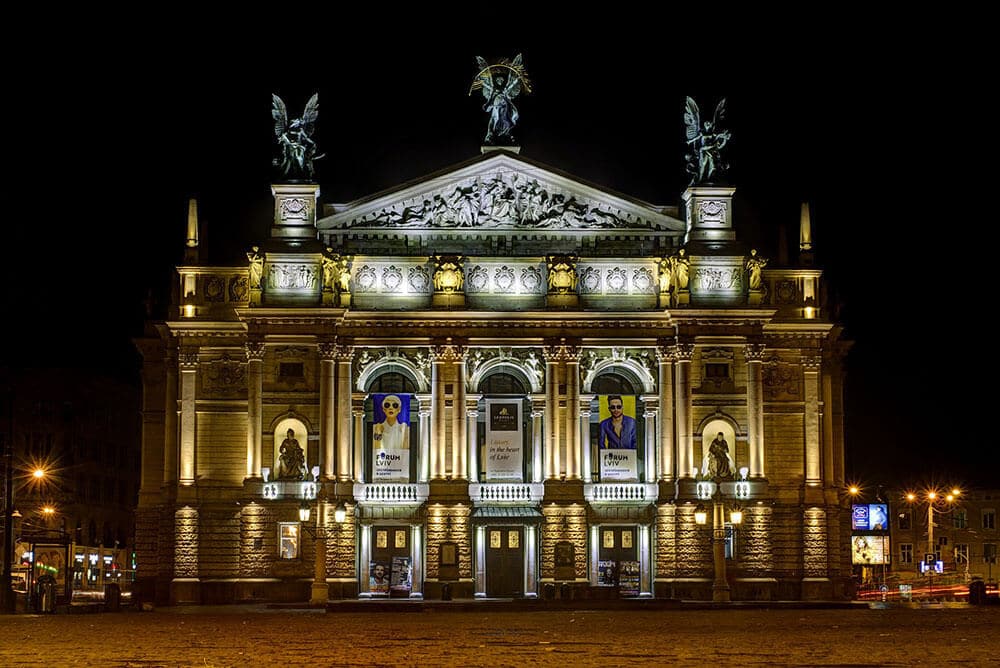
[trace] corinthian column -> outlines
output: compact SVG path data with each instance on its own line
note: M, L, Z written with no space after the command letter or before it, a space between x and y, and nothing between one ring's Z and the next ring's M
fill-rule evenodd
M452 376L454 380L452 402L452 478L457 479L464 479L468 478L467 469L467 453L468 447L466 433L466 349L462 346L452 346L452 356L451 360Z
M581 478L580 428L579 407L580 373L580 367L579 363L581 350L578 346L565 346L563 356L565 362L566 396L565 430L566 434L566 478L575 480Z
M674 353L676 364L676 396L675 411L676 419L678 460L677 465L678 477L687 478L692 476L694 463L691 404L690 367L695 345L687 343L677 343L674 348Z
M546 366L545 381L545 413L544 417L545 431L544 456L544 469L545 479L559 478L559 458L558 454L559 440L559 421L558 388L559 352L557 346L544 346L543 351Z
M804 383L804 414L805 436L805 475L806 485L817 486L821 484L820 433L819 407L820 385L819 377L823 359L818 355L802 356Z
M352 436L352 370L354 346L338 344L334 352L337 362L336 385L337 426L336 469L337 478L341 481L351 480L352 472L351 462L353 441Z
M750 476L758 478L765 477L765 467L763 417L763 400L762 365L765 352L765 346L761 344L748 344L744 350L748 367L747 399L749 462Z
M177 430L178 412L178 363L176 351L168 347L165 363L166 376L165 383L164 454L163 482L171 488L178 479L178 434Z
M265 348L263 343L258 341L251 341L246 344L248 401L247 448L247 477L252 478L260 478L262 466L262 365Z
M320 375L320 453L322 478L329 480L335 480L336 446L336 351L335 343L324 342L319 344Z
M195 481L196 397L196 388L198 364L198 354L197 349L182 349L179 355L180 379L180 471L179 483L183 485L192 485Z
M658 480L672 481L674 477L674 463L675 459L674 444L673 366L674 356L674 345L658 345L656 351L658 366L659 413L658 427L659 425Z
M431 429L430 452L430 478L439 479L445 476L444 444L446 435L445 426L446 399L445 394L445 360L443 346L431 346L431 409L430 413Z

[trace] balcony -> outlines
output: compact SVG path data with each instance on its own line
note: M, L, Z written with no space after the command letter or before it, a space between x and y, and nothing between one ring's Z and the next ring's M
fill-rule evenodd
M359 504L372 505L418 505L426 501L429 493L429 486L425 483L355 483L353 489L355 499Z
M469 483L469 494L474 505L517 504L517 505L534 504L541 502L544 495L544 485L540 483Z
M658 489L656 483L626 483L610 482L608 483L597 483L584 485L584 495L587 501L594 503L634 504L646 504L655 502L658 495Z

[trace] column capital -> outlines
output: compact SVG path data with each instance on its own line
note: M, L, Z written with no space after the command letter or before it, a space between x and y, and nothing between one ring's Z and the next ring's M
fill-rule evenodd
M478 409L467 409L466 414L467 418L477 418L479 417L479 413Z
M542 347L543 353L546 363L553 362L558 362L579 363L583 348L572 341L568 341L565 337L558 340L550 340Z
M683 343L677 342L674 347L674 356L676 361L681 362L690 362L693 357L695 347L693 343Z
M337 349L338 347L335 341L323 341L317 344L317 347L321 361L332 361L337 359Z
M263 361L265 350L265 344L261 341L248 341L245 345L245 353L248 362L258 361Z
M762 362L766 353L766 346L761 343L748 343L744 348L744 353L748 362Z
M443 341L436 342L429 347L431 359L432 363L464 363L468 347L449 337Z
M801 355L801 362L805 371L810 372L816 372L820 371L822 364L822 356L818 354L814 355Z
M334 346L334 350L333 354L338 361L342 363L352 363L354 354L355 346L346 344L339 344L339 343Z
M196 370L199 362L199 353L197 348L181 348L177 355L178 362L180 367L185 370Z
M674 362L676 357L676 344L672 342L668 343L659 343L655 349L655 354L658 362L663 363L670 364Z

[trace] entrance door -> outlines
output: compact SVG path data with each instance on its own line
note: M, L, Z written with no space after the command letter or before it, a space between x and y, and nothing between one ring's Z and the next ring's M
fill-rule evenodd
M621 579L621 568L622 562L638 562L637 537L637 530L635 526L601 526L599 533L600 544L598 552L599 585L618 586Z
M368 566L369 590L372 594L389 595L394 557L403 558L408 565L411 556L410 535L410 526L383 526L377 525L372 527L372 539L371 562ZM392 593L408 597L409 591L402 592L398 586ZM397 572L400 565L397 559Z
M492 597L518 597L523 595L524 571L524 526L487 526L486 531L486 594Z

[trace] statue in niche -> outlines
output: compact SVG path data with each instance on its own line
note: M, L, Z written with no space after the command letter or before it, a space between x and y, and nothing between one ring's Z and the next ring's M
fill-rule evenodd
M483 109L490 114L487 131L484 142L489 145L513 145L515 141L512 132L519 118L519 114L513 102L523 88L526 95L531 92L530 83L522 62L522 57L519 53L513 60L503 59L491 65L484 59L477 56L477 63L480 69L473 81L469 91L470 96L474 90L481 89L485 100Z
M273 161L274 166L279 168L282 176L291 181L313 181L315 176L313 162L325 156L316 154L317 146L312 137L319 111L318 92L307 101L302 117L288 121L286 106L279 96L272 94L272 117L274 121L274 130L278 145L281 150L281 157L276 157Z
M342 256L339 258L338 275L340 290L342 293L346 293L350 292L351 264L351 258L347 256Z
M687 97L684 115L687 143L691 148L691 153L685 154L687 172L692 176L690 185L713 183L716 177L723 177L728 165L721 159L721 151L729 141L731 134L729 130L720 130L719 126L724 117L726 105L725 97L718 103L712 121L701 122L699 107L691 97Z
M689 282L690 260L686 255L685 249L681 248L678 253L670 258L673 270L673 277L672 281L675 288L679 291L684 291L688 289Z
M723 432L718 432L718 434L709 447L708 458L708 470L712 478L721 479L728 479L733 477L733 472L735 467L729 451L729 446L726 440Z
M762 269L768 264L768 260L759 256L756 249L751 249L750 256L746 261L746 268L748 272L748 282L750 290L755 291L761 290L762 286Z
M263 275L263 269L264 259L260 252L259 246L253 246L251 250L246 253L249 263L249 287L252 289L260 289Z
M673 288L673 278L675 271L675 258L671 257L665 257L660 260L658 267L659 269L659 285L661 294L669 294Z
M305 454L294 435L294 429L288 428L286 437L280 446L278 464L275 480L303 480L305 470Z

